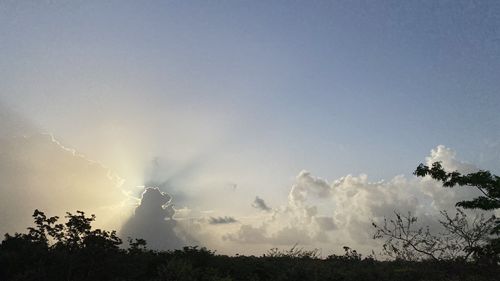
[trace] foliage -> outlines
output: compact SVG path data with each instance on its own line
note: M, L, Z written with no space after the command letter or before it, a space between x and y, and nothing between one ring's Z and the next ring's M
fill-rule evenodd
M457 171L449 172L444 170L440 162L434 162L430 167L421 163L413 173L420 177L429 176L434 179L442 182L444 187L464 186L474 188L480 191L482 195L470 200L461 201L456 203L456 206L468 209L495 210L500 208L500 177L492 174L488 171L481 170L477 172L466 174L462 174ZM494 225L490 230L490 234L496 236L490 240L488 244L481 247L474 247L473 254L476 260L486 263L497 265L500 261L500 230L500 219L494 219Z
M297 259L307 258L316 259L320 257L320 250L318 249L307 250L303 248L299 248L297 243L293 246L288 250L281 250L277 248L271 248L265 255L264 253L264 257L274 257L279 258L283 257L292 258L299 258Z
M372 223L376 230L374 236L375 240L381 238L385 239L383 246L384 253L390 257L402 260L413 261L426 259L439 260L448 260L459 259L468 260L479 249L487 244L489 235L494 226L495 217L486 218L483 214L476 216L471 222L464 211L457 209L455 216L451 216L445 211L441 212L443 218L439 222L445 231L437 234L431 232L429 226L417 226L418 219L409 212L406 216L394 211L395 218L389 219L385 218L382 225Z
M477 188L483 195L471 200L457 202L456 205L467 209L474 209L491 210L500 208L500 177L492 174L488 171L481 170L477 172L464 175L456 171L450 172L446 172L443 168L440 162L434 162L430 167L423 164L420 164L415 171L414 174L420 177L423 177L428 175L437 180L443 182L443 187L466 186Z
M129 246L128 252L131 254L139 254L143 252L147 251L147 244L146 240L139 238L132 239L131 237L128 238Z
M35 226L28 228L27 234L6 235L0 246L0 280L72 280L76 281L85 280L207 280L215 281L250 280L271 280L275 281L294 280L367 280L404 280L408 281L425 280L493 280L500 272L500 268L496 266L481 267L463 260L447 261L377 261L371 256L364 258L355 250L344 246L344 255L331 255L324 259L320 258L319 250L305 250L296 245L289 250L280 251L274 248L261 257L249 256L238 256L232 257L221 255L202 247L185 247L179 250L159 252L146 249L146 240L129 238L129 249L119 248L121 242L114 231L92 230L91 223L95 220L94 216L87 217L83 212L67 213L67 223L59 224L57 217L48 217L42 212L36 210L33 216ZM494 248L480 248L484 251L490 251Z
M444 230L440 233L432 233L429 228L417 225L418 219L411 214L402 215L395 211L395 218L385 219L383 225L374 224L376 229L375 238L385 238L384 251L396 259L389 261L376 260L372 255L364 257L355 250L345 246L343 255L330 255L326 258L321 258L320 249L306 250L295 245L289 250L272 249L260 257L250 256L228 257L202 247L193 246L171 251L155 251L147 249L147 241L139 238L128 238L128 249L121 248L122 242L116 232L91 228L96 216L86 216L84 212L66 213L66 223L59 223L59 216L50 217L36 209L33 214L34 225L25 233L6 234L0 245L0 280L164 280L320 280L407 280L494 280L500 275L500 240L494 236L500 233L500 221L493 217L477 216L473 219L468 218L465 212L459 208L454 216L442 211L442 218L439 222ZM492 210L500 207L500 178L486 171L463 175L457 172L445 172L440 163L435 163L430 167L420 165L414 173L418 176L429 176L442 182L446 188L458 185L476 188L482 192L482 196L471 200L458 202L458 207Z
M445 239L458 246L456 248L458 257L468 260L473 255L488 244L490 240L490 235L489 235L496 226L496 217L494 216L487 217L483 214L477 215L470 221L464 211L458 208L455 216L451 217L449 215L446 211L442 211L443 220L438 221L445 228L445 232L442 234Z
M358 262L363 261L362 255L355 250L347 246L343 246L344 251L344 255L336 255L334 254L327 257L328 260L333 260L351 262ZM374 260L372 256L368 256L368 257L363 260L367 261Z

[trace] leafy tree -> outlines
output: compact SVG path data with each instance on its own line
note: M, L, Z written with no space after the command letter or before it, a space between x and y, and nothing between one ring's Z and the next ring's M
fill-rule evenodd
M173 280L227 281L236 280L270 280L274 281L297 280L342 280L346 281L363 280L367 281L386 280L400 280L413 281L422 280L437 281L466 280L484 281L495 280L500 274L500 266L479 267L463 260L387 261L379 261L370 256L362 258L360 254L348 247L344 247L345 254L341 256L332 255L324 259L318 256L317 250L308 251L295 247L288 251L274 251L275 255L251 256L229 256L221 255L202 247L193 246L171 251L154 251L145 249L146 241L141 239L129 240L130 247L127 251L118 247L121 242L114 231L92 229L93 216L88 217L82 211L75 214L67 213L67 223L59 224L57 217L49 217L37 210L34 214L34 226L25 234L6 235L4 240L0 242L0 280L62 281L67 280L81 281L100 280L142 280L146 281ZM485 254L492 248L482 247Z
M62 231L64 227L62 224L55 224L59 218L56 216L47 218L45 214L37 209L36 208L32 216L33 216L35 227L28 227L28 233L26 237L29 241L40 243L48 246L49 242L49 237L55 239L58 241L63 237Z
M444 187L465 186L475 188L483 194L470 200L461 201L456 203L456 206L468 209L494 210L500 208L500 177L488 171L480 170L476 172L463 175L457 171L449 172L444 170L440 162L434 162L430 167L421 163L413 173L419 177L429 176L434 179L442 182ZM500 219L496 219L495 225L491 230L491 234L496 236L496 238L490 240L489 244L481 248L476 250L475 254L477 259L482 260L486 258L492 263L496 263L500 262L500 238L497 238L500 233Z
M143 252L147 250L147 244L146 240L139 238L133 239L129 237L128 236L129 247L128 251L132 254L138 254Z
M71 250L77 249L83 247L85 239L90 236L91 230L91 224L95 219L95 215L91 215L90 217L86 217L84 212L80 211L77 211L77 214L72 214L68 212L65 217L69 220L65 224L64 235L60 241L63 245L67 247Z
M443 182L443 187L467 186L478 189L483 195L473 199L455 203L458 207L462 207L468 209L473 209L492 210L500 208L500 177L492 174L488 171L481 170L477 172L464 175L456 171L450 172L446 172L443 168L440 162L434 162L430 167L423 164L419 165L413 173L420 178L428 175L434 179Z

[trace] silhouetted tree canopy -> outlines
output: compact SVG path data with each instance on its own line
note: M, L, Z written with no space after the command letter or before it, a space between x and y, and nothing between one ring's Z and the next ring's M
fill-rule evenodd
M462 260L407 261L403 260L388 261L376 260L373 255L365 257L349 247L344 247L344 255L331 255L322 259L317 250L305 250L297 245L288 250L272 249L261 257L249 256L236 256L232 257L221 255L202 247L185 247L179 250L167 251L148 250L146 241L140 238L128 239L129 245L128 249L120 247L122 240L116 236L116 232L97 229L92 229L91 224L95 218L79 211L75 214L67 213L65 223L58 223L59 217L49 217L39 210L34 210L34 226L28 228L28 233L6 234L0 246L0 280L156 280L271 280L275 281L296 280L364 280L368 281L389 280L441 280L494 280L500 273L498 265L485 266L480 263L472 263Z
M492 174L488 171L481 170L477 172L464 175L456 171L450 172L446 172L443 168L440 162L434 162L430 167L421 163L417 168L414 173L416 176L423 177L428 175L437 180L442 182L444 187L465 186L469 186L473 188L477 188L483 195L470 200L462 201L456 203L457 206L469 209L474 209L491 210L500 208L500 177Z
M455 260L459 259L477 261L477 256L473 255L489 244L491 231L495 226L495 222L496 218L493 216L487 217L481 214L473 219L469 219L464 211L457 209L456 214L451 216L445 211L441 211L442 219L438 220L443 229L439 232L433 231L427 226L421 226L417 224L418 218L410 213L403 215L396 211L394 213L394 218L385 218L383 224L371 223L375 228L374 239L384 239L383 249L383 253L393 258L404 260L413 261L429 259L436 260Z
M430 167L421 163L414 172L415 175L420 177L429 176L434 179L442 182L444 187L465 186L478 189L482 194L481 196L468 200L457 202L455 206L467 209L496 210L500 208L500 177L488 171L481 170L477 172L466 174L462 174L457 171L448 172L444 170L440 162L434 162ZM476 259L491 263L497 265L500 261L500 231L500 219L496 219L495 224L490 233L493 236L485 247L476 247L475 250Z
M444 220L440 221L448 233L443 236L432 234L425 228L414 228L417 218L410 215L403 216L396 212L396 219L386 220L384 225L373 225L377 228L376 238L385 238L384 250L395 260L378 260L372 255L364 257L355 250L344 246L344 255L332 255L322 258L318 250L305 250L296 245L289 250L272 249L260 257L219 255L205 248L196 246L168 251L156 251L148 249L146 240L139 238L128 238L128 248L122 247L122 241L115 232L91 228L96 216L87 216L81 211L65 214L66 223L59 223L59 216L47 217L43 211L35 210L33 214L34 225L28 228L26 233L6 234L0 245L0 280L117 280L271 280L275 281L294 280L374 280L416 280L473 280L477 281L496 280L500 274L499 260L500 242L498 235L500 227L499 219L480 216L476 221L469 223L464 212L459 211L454 217L443 212ZM456 172L445 172L440 163L435 163L430 167L421 164L414 173L419 177L428 176L443 182L444 187L467 186L479 189L483 196L456 203L458 207L492 210L500 207L500 178L487 171L481 171L465 175Z

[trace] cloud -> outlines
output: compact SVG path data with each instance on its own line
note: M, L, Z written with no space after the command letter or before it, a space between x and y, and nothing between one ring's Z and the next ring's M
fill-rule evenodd
M332 189L330 185L325 180L318 178L313 177L309 172L302 170L296 178L296 182L292 186L291 190L289 193L289 200L290 204L295 205L301 204L301 203L306 201L308 196L311 194L317 197L327 197L331 195Z
M264 200L257 196L252 204L252 207L268 212L272 210L265 202Z
M436 218L440 210L449 210L453 212L455 203L461 200L473 198L481 194L475 188L443 188L441 184L429 178L408 177L400 175L386 181L369 182L368 176L363 174L357 176L347 175L334 181L330 181L317 177L306 171L300 171L290 189L287 203L275 209L273 214L261 217L255 224L242 221L240 228L233 232L224 235L222 239L243 245L250 244L287 245L291 246L297 243L333 250L340 250L342 246L347 245L368 253L380 243L372 239L373 230L371 221L380 222L385 217L391 217L395 210L403 213L410 212L418 216L420 224L427 224L436 229ZM426 159L427 163L442 161L444 167L450 170L457 170L463 172L472 172L478 170L475 166L458 160L454 151L441 145L434 148Z
M235 218L226 216L222 217L210 217L209 222L209 223L214 225L219 224L229 224L238 222Z
M443 145L438 145L437 147L431 150L430 156L426 157L426 164L430 166L435 162L441 162L445 170L450 171L457 171L461 173L470 173L475 172L479 170L476 166L466 162L460 161L456 158L456 152L453 150Z
M149 248L164 250L180 248L186 244L187 238L181 229L179 229L177 221L174 219L175 211L171 203L172 197L168 194L159 190L159 188L153 187L146 187L142 194L140 204L136 207L134 215L126 222L120 232L120 235L124 237L141 238L146 240Z
M64 215L65 211L83 210L97 215L97 226L112 230L121 225L120 235L146 239L151 249L172 249L191 244L199 244L231 253L235 249L243 253L255 252L278 246L292 246L297 243L330 251L340 251L345 244L365 253L378 246L378 242L372 239L372 221L379 222L386 216L392 216L394 210L413 213L419 217L419 222L435 227L435 217L440 210L453 210L456 202L476 197L481 194L476 189L468 187L443 188L441 184L429 178L408 177L400 175L386 181L370 181L367 175L347 175L332 181L318 177L307 171L301 171L292 182L287 196L282 197L282 204L271 208L261 197L256 197L251 205L261 212L250 209L241 211L238 207L244 199L231 201L234 207L223 210L218 203L226 199L212 189L200 190L192 188L191 193L185 193L179 177L194 170L189 168L162 176L161 171L168 170L157 159L145 177L150 182L160 183L159 188L145 188L137 205L132 205L133 199L123 191L124 181L109 169L64 146L50 135L33 132L30 125L7 114L10 119L0 117L0 125L8 129L0 131L0 232L23 231L31 222L31 215L35 207L45 211L50 215ZM472 172L478 170L476 166L458 160L453 150L441 145L433 149L425 160L427 164L440 160L445 169ZM238 211L238 225L234 217L219 216L230 211ZM179 211L174 208L173 201L179 203L178 195L184 203ZM209 219L200 211L208 209L213 210ZM228 192L225 186L220 192Z
M121 223L124 210L128 198L122 189L123 180L109 169L62 145L52 135L36 133L25 136L20 133L24 131L21 127L18 135L8 136L0 136L0 233L22 231L31 224L31 215L34 209L44 210L49 215L57 215L61 217L68 211L72 212L80 210L97 215L96 227L117 228ZM14 123L13 127L19 128Z
M270 225L266 223L258 227L247 224L241 226L236 233L230 233L222 237L225 240L245 244L265 244L275 246L288 246L297 244L304 245L312 245L316 242L320 242L324 243L328 242L327 236L322 232L316 232L306 228L302 227L288 225L281 228L274 232L269 232Z
M318 216L320 217L315 217L315 220L318 225L320 228L321 229L327 231L335 230L337 228L332 217L324 217Z
M142 217L146 217L150 218L154 220L166 220L164 219L172 220L175 212L171 203L172 197L166 193L161 191L157 188L147 187L142 194L141 201L140 205L136 208L135 212L136 216Z
M243 224L236 233L231 233L223 236L223 240L227 240L241 243L245 244L262 243L269 243L270 239L266 235L266 226L264 225L257 227L247 224Z

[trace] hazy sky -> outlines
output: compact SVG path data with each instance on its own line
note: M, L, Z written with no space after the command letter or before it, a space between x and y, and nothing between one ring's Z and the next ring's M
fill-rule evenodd
M123 181L120 187L130 196L139 198L143 185L156 185L173 197L172 203L196 218L206 215L208 227L227 221L245 231L256 231L245 226L244 218L250 220L273 211L256 208L261 200L269 210L296 203L291 188L309 176L304 170L334 186L334 180L350 174L368 174L368 182L391 181L402 177L413 182L411 172L434 149L433 159L455 159L454 150L458 158L479 168L500 172L500 1L106 1L0 1L0 109L29 123L35 131L52 134L59 144L73 149L117 174ZM268 229L267 244L277 244L282 232L293 233L289 228L276 226L275 232ZM330 225L326 215L310 215L320 228L342 224L339 218ZM233 233L221 235L220 244L245 241ZM0 137L8 138L11 133L1 127ZM2 161L12 163L4 155Z

